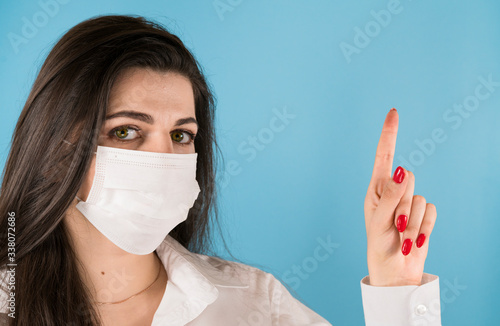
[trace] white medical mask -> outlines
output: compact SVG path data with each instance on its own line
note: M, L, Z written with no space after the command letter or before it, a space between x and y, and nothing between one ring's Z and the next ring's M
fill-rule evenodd
M95 174L92 187L86 201L80 201L76 207L103 235L120 248L132 254L143 255L153 252L161 243L170 231L187 219L188 213L198 196L200 189L196 179L196 167L197 153L185 154L157 153L98 146L97 152Z

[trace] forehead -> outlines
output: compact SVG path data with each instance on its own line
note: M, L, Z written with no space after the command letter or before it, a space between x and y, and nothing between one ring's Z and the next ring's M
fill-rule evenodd
M190 114L194 115L195 109L193 90L190 80L186 77L176 72L163 72L154 70L147 68L130 68L119 74L113 85L110 95L109 102L108 113L112 113L123 108L145 111L149 111L149 113L173 113L177 112L185 114Z

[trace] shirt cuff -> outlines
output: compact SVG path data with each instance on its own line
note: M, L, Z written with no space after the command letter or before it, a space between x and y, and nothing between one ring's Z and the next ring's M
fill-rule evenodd
M361 280L362 299L366 326L399 326L403 325L418 326L441 326L441 316L440 299L439 280L438 276L423 273L421 285L417 286L378 287L369 285L369 275Z

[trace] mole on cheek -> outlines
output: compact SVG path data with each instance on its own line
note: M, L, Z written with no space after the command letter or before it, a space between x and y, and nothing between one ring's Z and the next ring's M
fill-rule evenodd
M103 275L105 275L105 272L103 271L100 273Z

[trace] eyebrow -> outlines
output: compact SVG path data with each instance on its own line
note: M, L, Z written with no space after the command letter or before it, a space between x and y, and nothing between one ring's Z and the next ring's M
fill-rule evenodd
M116 113L106 116L106 120L108 120L120 117L125 117L134 119L142 121L149 124L153 124L154 123L154 119L151 115L139 112L133 111L121 111ZM175 126L179 126L185 124L191 123L195 123L198 127L198 123L196 119L192 117L186 117L188 118L183 118L179 119L176 121Z

